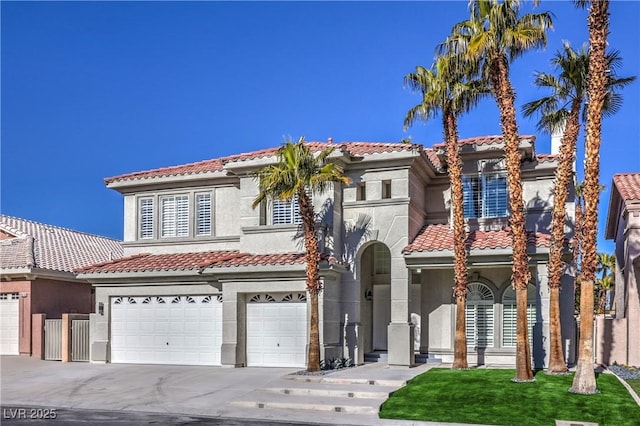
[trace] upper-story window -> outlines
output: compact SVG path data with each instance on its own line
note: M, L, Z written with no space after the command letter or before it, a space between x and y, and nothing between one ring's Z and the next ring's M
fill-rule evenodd
M138 199L138 239L170 238L196 236L212 236L212 195L209 191L199 193L189 193L142 197Z
M486 218L503 217L508 216L507 190L506 175L502 173L493 173L491 174L469 175L463 176L464 211L465 218Z
M161 203L161 237L185 237L189 235L189 199L188 195L172 195L170 196L164 196L160 197Z
M196 194L196 221L195 234L199 236L202 235L211 235L211 194L207 193Z
M298 202L298 196L296 195L290 200L282 200L274 199L272 202L272 225L293 224L301 224L301 219Z
M150 197L148 198L139 198L139 239L150 239L154 237L154 199Z

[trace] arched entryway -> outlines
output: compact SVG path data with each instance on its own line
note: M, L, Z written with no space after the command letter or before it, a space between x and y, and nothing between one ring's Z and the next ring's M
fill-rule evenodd
M361 315L364 331L364 346L365 352L376 351L386 351L388 347L388 326L391 320L391 305L390 301L391 289L391 256L388 248L384 243L376 242L369 245L363 250L360 263L361 308Z

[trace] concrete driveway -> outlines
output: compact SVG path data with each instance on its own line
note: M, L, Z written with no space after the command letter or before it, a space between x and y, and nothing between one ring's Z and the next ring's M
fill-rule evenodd
M295 410L247 408L231 402L249 398L255 390L281 385L285 376L298 370L293 368L232 368L193 366L114 364L68 363L53 362L18 356L1 356L0 401L2 405L15 407L39 406L58 409L67 408L174 414L283 421L305 424L314 423L357 425L381 424L392 425L427 424L419 422L384 420L378 419L376 415L365 415L331 412L313 413ZM359 374L359 367L349 374Z

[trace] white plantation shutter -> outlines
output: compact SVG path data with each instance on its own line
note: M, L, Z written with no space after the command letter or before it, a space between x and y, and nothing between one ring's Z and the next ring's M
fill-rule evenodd
M198 194L196 197L196 207L197 211L196 224L196 235L211 235L211 194Z
M517 317L515 297L515 292L510 286L503 294L503 330L502 347L515 347L517 340ZM536 305L535 307L536 293L535 286L529 285L527 291L527 318L529 330L528 334L529 340L529 344L533 346L533 330L536 320Z
M274 199L272 202L272 225L285 224L299 224L302 222L300 214L297 194L290 200L282 200Z
M189 208L188 195L178 195L174 196L161 197L162 214L161 221L161 237L177 237L188 236L189 232Z
M494 332L494 300L492 291L485 285L481 283L470 283L468 287L467 301L465 311L467 345L475 347L494 347L494 342L493 336Z
M143 198L139 200L139 238L144 239L153 238L154 234L154 203L152 198Z
M465 218L483 218L504 217L508 216L508 195L505 174L493 174L475 176L463 175L463 200L464 214Z

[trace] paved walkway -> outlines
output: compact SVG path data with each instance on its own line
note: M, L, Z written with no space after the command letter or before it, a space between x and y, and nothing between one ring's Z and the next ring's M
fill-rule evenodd
M278 420L292 422L344 425L435 425L438 423L385 420L379 419L371 407L376 407L387 397L382 394L398 388L406 381L432 367L424 364L414 368L393 368L381 363L362 366L337 372L324 376L290 376L299 369L283 368L227 368L192 366L114 364L62 363L15 356L1 356L0 401L3 406L45 406L51 408L75 408L199 415L198 416Z

